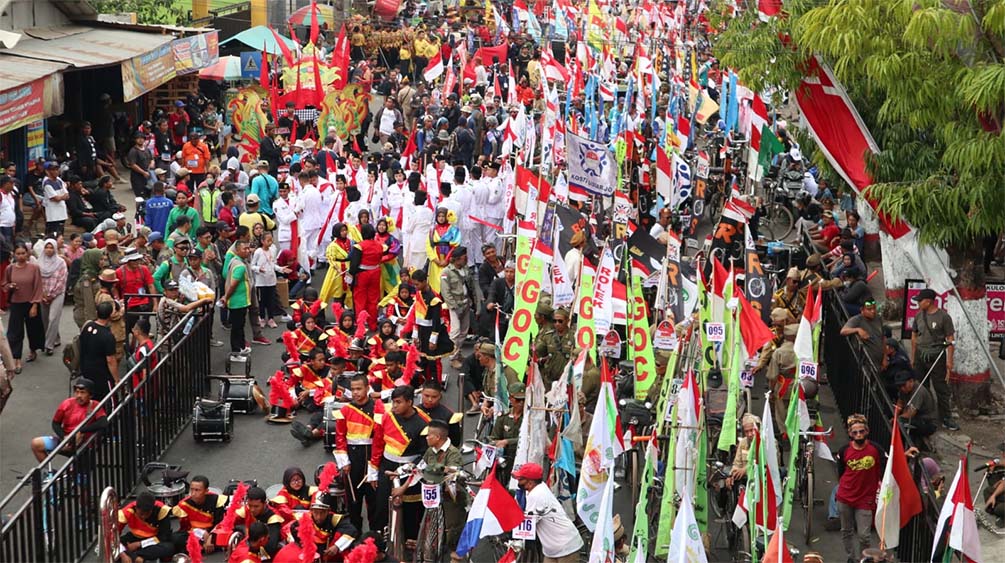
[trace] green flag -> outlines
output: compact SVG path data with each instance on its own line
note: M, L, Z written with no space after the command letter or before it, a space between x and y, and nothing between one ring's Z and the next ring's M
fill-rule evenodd
M726 406L724 411L722 427L724 431L720 432L717 449L723 451L729 451L736 442L736 433L732 431L725 431L725 429L735 429L737 422L737 415L738 401L741 389L740 373L743 366L743 362L741 353L742 339L739 333L740 304L738 304L735 313L731 332L734 336L730 353L733 360L728 371L727 384L728 393Z
M758 555L755 546L759 531L756 521L757 517L756 512L762 489L760 485L763 479L763 464L759 463L760 436L755 436L754 443L749 445L746 473L748 482L744 492L745 496L745 505L747 510L750 539L752 563L758 563ZM764 542L767 544L767 537Z
M514 311L501 354L503 363L514 370L522 381L525 377L530 351L534 337L539 330L534 315L540 295L543 272L543 262L532 255L533 244L530 238L523 236L517 236L517 264Z
M790 448L787 473L784 489L783 506L783 525L785 530L789 530L789 525L796 482L796 466L800 452L799 438L800 432L799 400L798 393L799 385L798 381L791 385L792 391L789 401L789 405L785 422Z
M649 522L647 513L648 497L650 485L654 477L657 454L655 440L651 440L645 451L646 459L641 478L641 487L639 495L639 502L636 507L631 549L628 561L635 561L639 552L647 554L649 546Z
M767 124L762 126L761 135L760 148L758 154L758 164L766 170L770 167L771 160L775 155L780 153L784 150L784 146L775 135Z

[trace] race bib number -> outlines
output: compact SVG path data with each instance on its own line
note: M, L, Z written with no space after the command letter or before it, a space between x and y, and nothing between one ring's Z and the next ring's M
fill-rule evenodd
M439 484L432 484L422 483L422 503L425 508L428 509L439 507L441 503L440 492L440 488Z
M536 539L536 522L532 516L525 516L519 525L513 529L512 534L513 539L528 540L532 540Z
M482 451L482 455L484 459L487 466L491 467L495 461L497 452L496 446L484 446Z
M665 420L669 422L673 421L672 411L677 399L684 380L680 378L675 378L671 380L671 385L668 397L667 398L667 406L665 414Z
M754 381L754 377L753 373L749 370L743 370L740 374L740 379L741 383L744 388L752 388Z
M725 327L724 323L718 322L711 322L706 324L706 335L709 341L712 342L720 343L725 341Z
M155 545L157 545L159 542L158 538L154 537L153 537L141 541L141 549L144 548Z
M191 168L195 168L198 167L199 163L199 159L190 159L186 161L187 166Z
M801 361L799 365L799 377L809 379L816 381L817 379L817 364L814 362L805 361Z
M193 528L192 531L195 536L201 540L205 538L207 531L206 529L198 528Z

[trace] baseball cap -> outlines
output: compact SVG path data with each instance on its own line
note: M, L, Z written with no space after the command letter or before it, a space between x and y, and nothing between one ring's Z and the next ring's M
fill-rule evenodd
M543 469L538 463L525 463L511 473L514 478L521 478L535 480L543 480Z
M57 169L59 168L59 164L57 162L53 161L48 161L44 164L43 168L47 170L50 169Z
M152 232L151 232L148 238L148 243L152 243L156 241L162 241L163 237L162 233L156 231Z
M936 299L937 295L935 291L929 288L923 289L911 299L914 301L920 301L924 299Z
M117 212L112 215L112 219L116 221L123 220L127 219L126 218L125 214L124 214L120 212Z
M246 201L248 205L252 204L256 204L260 203L260 199L258 195L256 194L249 194Z
M171 290L178 289L179 286L177 282L173 280L167 280L162 284L165 291L166 290Z
M73 389L84 389L92 393L94 389L94 382L88 378L82 377L78 377L73 384Z

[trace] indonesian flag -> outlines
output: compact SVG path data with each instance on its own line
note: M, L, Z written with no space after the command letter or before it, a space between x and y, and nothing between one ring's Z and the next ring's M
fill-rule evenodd
M735 295L740 304L740 310L739 327L746 357L752 358L769 342L773 339L774 335L770 329L764 322L760 314L750 303L739 289L734 285Z
M626 22L620 17L615 17L615 26L616 30L620 32L626 36L628 35L628 26Z
M673 168L670 159L665 150L658 148L656 162L656 188L657 194L661 196L666 203L670 202L671 198L672 188Z
M946 522L950 522L950 529L948 547L960 552L964 556L964 560L970 562L981 563L982 556L980 543L969 482L966 456L961 456L956 475L949 490L939 515L931 559L934 561Z
M801 316L794 346L795 353L799 361L816 362L816 355L814 349L814 329L821 320L822 298L819 294L819 290L814 291L815 285L809 285L803 315Z
M777 15L781 12L782 6L782 0L758 0L758 16L763 21L767 21L772 17Z
M576 509L585 526L593 532L599 519L599 511L603 493L603 483L607 482L607 472L613 471L616 458L625 451L620 418L618 413L612 378L608 371L606 362L601 362L601 371L600 388L597 402L584 451L581 469L582 474L578 484L576 500Z
M423 78L427 83L432 84L438 77L442 75L445 70L445 66L440 51L438 50L435 56L431 58L423 71Z
M568 70L553 57L550 46L550 42L547 42L541 52L541 60L542 70L546 79L554 81L560 81L567 84L570 80L570 75Z
M762 559L763 563L794 563L793 559L788 549L785 544L783 534L783 527L779 526L776 531L772 536L766 548Z
M895 413L893 423L893 432L887 464L880 487L874 521L875 526L880 539L887 549L896 548L899 544L899 532L913 517L921 512L922 506L920 495L907 464L897 419L899 413Z
M691 121L682 114L677 117L677 133L680 138L683 152L688 148L688 140L690 136L691 126Z
M442 95L444 99L448 97L456 85L457 79L451 60L449 58L446 64L447 68L443 88Z
M755 93L751 105L751 114L750 129L746 134L750 141L750 149L755 153L760 151L761 133L762 127L768 124L768 115L766 106L758 94Z

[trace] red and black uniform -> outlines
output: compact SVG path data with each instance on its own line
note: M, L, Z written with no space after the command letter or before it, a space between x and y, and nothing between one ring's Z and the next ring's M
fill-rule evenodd
M404 321L407 317L414 301L414 299L405 300L401 299L398 295L394 295L383 309L383 315L395 323L396 329L400 328L398 321ZM400 337L400 330L396 330Z
M376 330L377 306L381 296L381 274L380 267L383 261L385 247L379 242L373 239L364 239L354 245L357 252L352 253L350 271L354 277L353 295L354 299L354 309L357 313L365 310L368 314L367 324L370 331Z
M318 410L324 403L325 398L332 396L332 382L329 376L329 367L325 366L320 372L316 372L306 363L291 370L291 378L299 390L307 391L311 394L301 403L310 413Z
M314 521L314 536L317 552L323 562L342 561L344 553L352 546L355 540L360 534L358 529L342 514L332 513L321 522ZM291 526L291 533L295 538L299 532L299 523L304 518L311 518L310 513L303 513L297 516L297 521ZM339 553L333 556L325 555L326 551L333 546L337 547Z
M454 446L459 447L462 442L462 431L461 424L463 417L462 413L457 413L441 403L430 409L425 408L422 404L415 406L428 416L430 420L439 420L449 425L449 432L448 436Z
M155 501L153 509L148 517L142 518L138 515L135 500L118 511L118 525L120 533L123 528L128 528L128 532L122 534L120 540L123 546L136 542L141 542L147 544L136 550L126 550L126 554L134 560L138 557L151 561L171 557L175 551L174 545L171 540L172 536L169 517L172 509L159 501Z
M299 360L305 360L310 351L317 346L317 342L321 335L321 330L307 331L301 327L293 331L285 331L282 336L284 347L290 359Z
M391 373L388 368L384 358L380 358L372 361L369 367L368 378L370 382L371 388L375 391L388 394L396 387L395 381L403 375L401 369L395 373Z
M445 311L441 297L428 288L416 293L415 300L408 320L403 328L403 334L407 339L409 333L420 340L419 350L421 357L419 364L427 378L432 378L442 384L442 372L440 358L453 353L454 345L449 337L447 324L444 320Z
M171 509L171 513L179 520L179 531L173 534L173 543L181 549L186 545L190 531L194 531L201 541L222 519L225 508L229 501L229 497L208 492L202 503L197 503L190 497L186 497Z
M294 302L291 306L293 320L297 325L301 325L303 315L308 314L316 319L318 326L325 326L325 321L324 313L325 309L325 303L319 300L309 303L302 298Z
M280 546L281 531L284 519L267 505L256 519L244 505L235 511L237 518L237 522L243 524L246 530L249 528L251 523L257 520L265 525L268 530L268 541L260 553L256 554L260 557L267 555L272 558L279 550Z
M350 463L349 481L355 492L349 492L350 520L355 527L362 530L362 507L366 504L370 530L378 530L375 519L377 509L375 491L371 485L365 482L371 457L376 423L375 413L383 413L384 408L383 404L368 398L366 403L360 405L350 402L334 413L336 433L334 455L337 466L340 470Z
M297 467L289 467L283 473L283 486L274 498L269 499L270 507L282 518L284 527L294 521L294 512L309 510L312 498L318 488L314 486L307 486L304 472ZM291 483L294 476L298 476L306 483L297 491L291 490Z
M376 471L378 484L377 493L376 529L381 529L388 524L389 514L387 500L390 499L393 486L392 481L384 472L397 470L404 463L416 463L428 447L425 439L422 435L430 419L422 410L415 409L414 414L407 418L396 416L388 408L388 412L375 414L375 427L370 467L371 472ZM402 522L406 539L416 539L423 511L421 500L421 486L417 482L413 487L409 488L403 497L402 512Z

